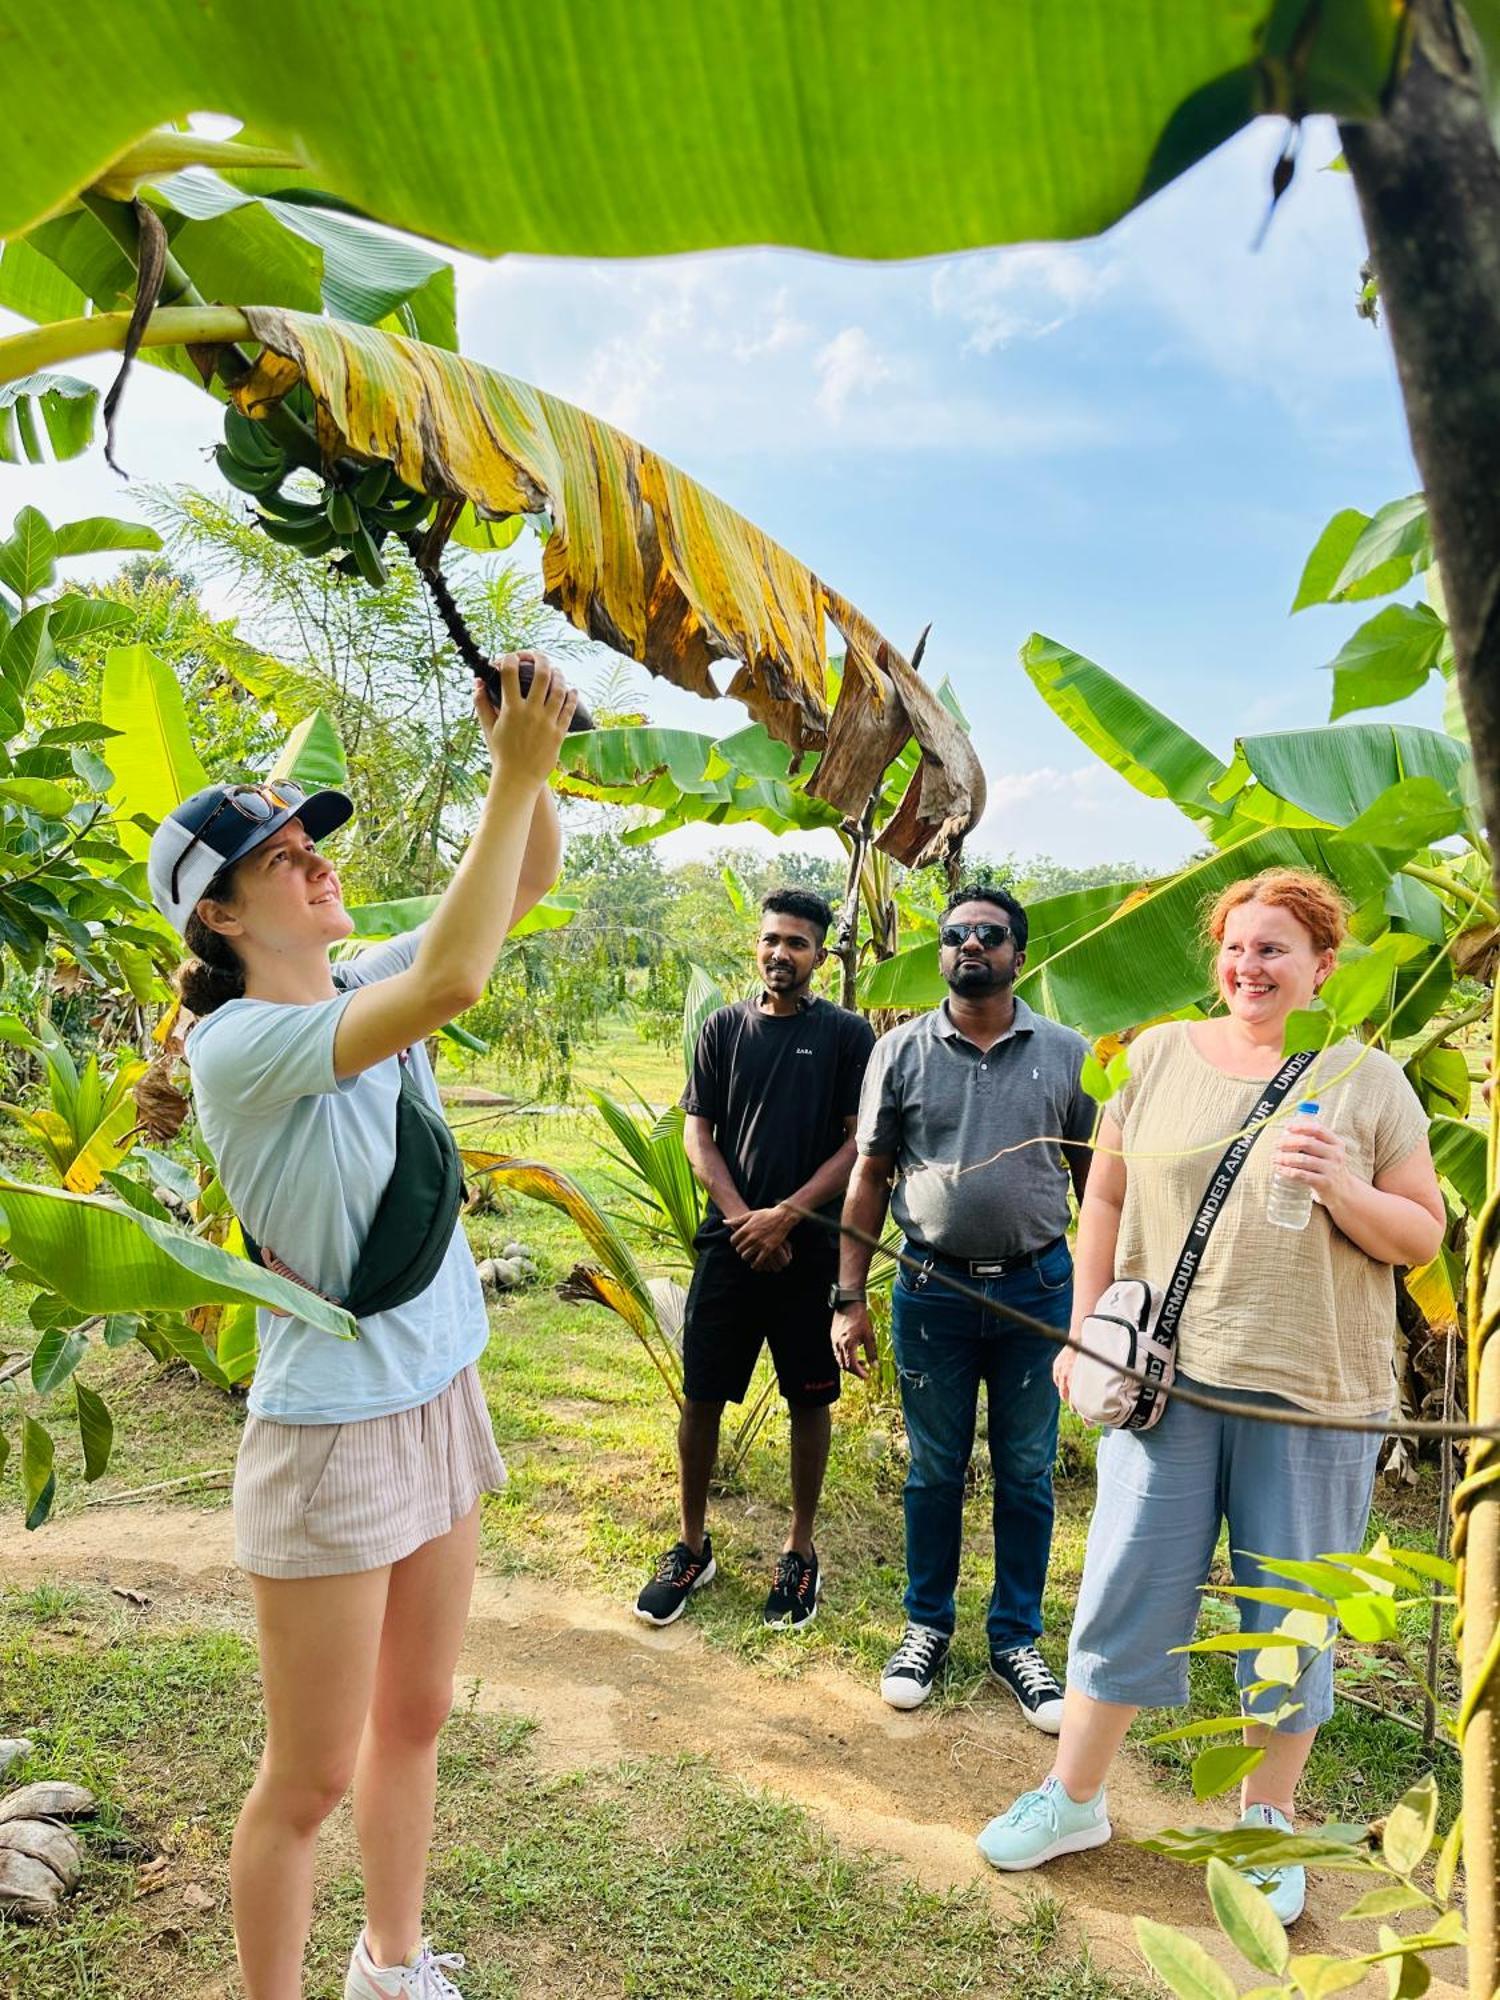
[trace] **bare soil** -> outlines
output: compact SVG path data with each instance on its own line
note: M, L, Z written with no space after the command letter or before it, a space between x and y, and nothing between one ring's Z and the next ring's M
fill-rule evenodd
M563 1772L638 1757L695 1754L752 1786L790 1798L813 1814L840 1844L890 1858L925 1887L939 1890L979 1882L1003 1916L1014 1916L1043 1887L1061 1902L1106 1970L1139 1976L1143 1969L1130 1922L1138 1912L1178 1925L1245 1976L1209 1918L1200 1874L1136 1848L1132 1839L1169 1825L1227 1819L1224 1801L1200 1808L1162 1787L1127 1750L1109 1781L1115 1839L1103 1849L1063 1859L1036 1876L1000 1877L978 1856L973 1836L991 1815L1047 1772L1051 1750L998 1689L946 1713L899 1715L851 1675L822 1667L789 1679L707 1647L688 1616L663 1632L642 1625L625 1601L480 1571L458 1680L459 1697L487 1711L524 1713L538 1724L533 1746L545 1768ZM5 1552L6 1581L14 1587L69 1580L143 1595L142 1620L251 1627L248 1592L233 1565L230 1509L138 1506L89 1510L54 1523ZM1354 1877L1315 1875L1294 1945L1299 1952L1341 1952L1374 1939L1374 1926L1342 1924L1337 1913L1355 1898ZM1464 1975L1456 1952L1448 1957L1433 1993L1453 1992Z

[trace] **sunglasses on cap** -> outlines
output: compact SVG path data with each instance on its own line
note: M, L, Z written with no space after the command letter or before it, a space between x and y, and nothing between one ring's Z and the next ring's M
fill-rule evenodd
M944 924L939 931L941 946L949 948L959 948L969 936L973 935L983 950L994 950L1011 940L1014 933L1009 924L985 921L965 924Z
M229 810L252 823L260 824L289 809L294 810L306 801L308 794L300 784L290 780L279 780L273 783L243 784L226 788L223 798L195 832L174 863L170 879L170 891L173 901L177 900L179 871L195 846L204 841L211 827Z

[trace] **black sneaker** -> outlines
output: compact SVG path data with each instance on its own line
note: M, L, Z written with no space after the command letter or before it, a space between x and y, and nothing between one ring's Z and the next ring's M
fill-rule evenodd
M635 1605L636 1616L656 1626L666 1626L681 1616L692 1593L711 1581L716 1573L716 1563L712 1555L711 1537L705 1534L701 1554L694 1554L685 1543L679 1542L661 1558L653 1577L642 1590Z
M905 1710L916 1708L927 1699L948 1658L950 1643L948 1637L928 1627L913 1624L908 1626L896 1651L885 1664L880 1685L881 1697L891 1706Z
M778 1558L773 1584L763 1610L763 1625L797 1628L811 1622L815 1618L821 1585L818 1558L814 1550L808 1559L793 1550L783 1552Z
M1035 1647L1029 1644L1002 1650L991 1650L990 1670L1014 1695L1027 1721L1042 1732L1055 1736L1061 1732L1064 1701L1064 1690Z

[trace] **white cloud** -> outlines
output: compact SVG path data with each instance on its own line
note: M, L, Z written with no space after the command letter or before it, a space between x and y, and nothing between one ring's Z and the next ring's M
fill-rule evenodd
M997 459L1107 448L1138 429L1140 414L1091 407L1085 386L1018 397L974 372L956 377L931 332L930 267L840 265L763 250L613 264L511 258L463 282L462 323L467 353L575 401L711 480L705 457L789 460L811 453L988 453Z
M748 331L732 341L731 350L736 360L743 363L790 350L803 345L814 336L814 328L791 308L789 287L783 286L773 296L769 304L769 320L762 331Z
M1119 267L1112 254L1101 246L1023 245L946 259L933 270L930 295L933 311L941 318L953 318L969 330L963 351L984 354L1019 339L1039 338L1054 331L1092 305L1115 283Z
M1084 865L1107 856L1135 861L1152 872L1175 868L1199 842L1190 822L1166 801L1147 799L1101 762L1069 768L1045 765L1022 771L987 770L988 805L967 846L975 853L1047 854L1065 864Z
M817 405L835 423L841 418L851 397L867 395L892 378L892 368L879 352L863 327L855 325L843 328L814 357L814 369L818 378Z

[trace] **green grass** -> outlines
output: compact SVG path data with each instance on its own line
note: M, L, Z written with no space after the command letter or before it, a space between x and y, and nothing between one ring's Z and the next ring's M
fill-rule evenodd
M622 1015L605 1022L600 1038L577 1056L573 1068L575 1095L580 1100L585 1089L593 1087L627 1099L636 1091L654 1105L663 1106L676 1101L683 1088L681 1047L676 1041L670 1046L644 1041L633 1023Z
M703 1762L662 1758L580 1773L542 1775L530 1760L527 1719L459 1712L445 1730L428 1919L440 1948L466 1952L465 2000L505 2000L520 1993L809 2000L976 1994L1045 2000L1106 2000L1126 1993L1060 1937L1057 1907L1042 1897L1014 1924L999 1922L981 1891L934 1895L875 1863L842 1855L801 1810L719 1777ZM226 1898L228 1837L259 1746L254 1652L230 1633L137 1630L101 1593L82 1594L65 1629L37 1619L34 1595L0 1600L0 1729L24 1727L37 1746L21 1777L62 1776L92 1787L102 1802L82 1885L54 1925L0 1925L0 1992L22 2000L177 2000L185 1993L220 1993L234 1956ZM359 1875L344 1808L330 1826L305 1990L312 2000L333 2000L360 1917Z

